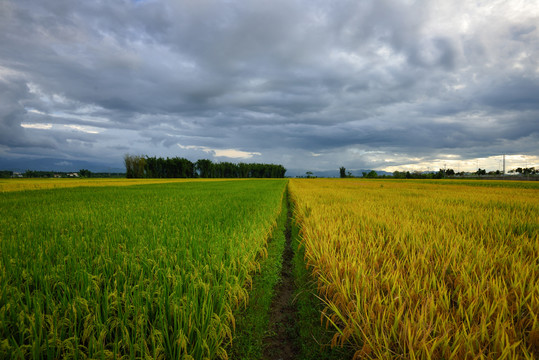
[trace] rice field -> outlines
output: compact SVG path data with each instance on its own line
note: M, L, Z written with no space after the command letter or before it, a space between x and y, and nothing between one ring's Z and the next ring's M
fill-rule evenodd
M539 190L536 183L502 182L442 182L365 180L291 179L289 187L307 263L317 281L319 295L326 305L322 319L326 326L336 329L331 345L352 347L355 351L354 359L533 359L539 357Z
M232 338L235 322L232 310L247 303L251 275L258 265L257 259L264 256L266 243L281 209L286 182L282 180L245 180L239 181L184 182L122 186L70 187L51 189L38 188L34 191L2 191L0 197L0 358L97 358L202 359L227 358L226 346ZM22 182L38 186L40 182Z
M119 186L144 185L155 184L163 184L178 183L196 181L227 181L223 179L185 179L181 178L169 179L152 179L148 178L138 179L112 178L103 179L99 178L82 178L78 179L60 178L26 178L22 179L0 179L0 192L23 191L50 189L56 189L76 187L96 187Z
M267 242L281 215L284 195L289 191L305 264L317 286L315 296L322 302L321 324L333 333L329 346L346 348L353 359L530 359L539 358L539 184L534 182L325 179L260 180L80 179L0 180L0 359L60 358L101 359L226 359L235 333L237 311L248 306L252 280L267 252ZM249 359L259 359L253 347ZM256 297L272 297L271 290ZM241 355L241 347L236 349L233 356Z

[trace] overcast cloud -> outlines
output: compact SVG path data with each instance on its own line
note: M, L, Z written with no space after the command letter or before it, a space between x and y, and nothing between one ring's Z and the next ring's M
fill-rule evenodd
M105 167L121 168L124 153L222 161L279 163L290 169L327 170L344 166L351 169L436 169L444 164L461 170L498 169L501 153L510 155L509 166L539 166L539 7L537 0L468 0L238 1L140 1L0 0L0 157L5 160L56 159L51 165L83 159Z

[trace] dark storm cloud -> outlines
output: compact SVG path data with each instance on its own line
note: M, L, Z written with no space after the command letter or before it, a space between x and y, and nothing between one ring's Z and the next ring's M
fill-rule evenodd
M497 79L489 86L485 90L479 97L479 101L485 105L499 109L516 110L520 111L527 110L539 110L539 83L536 79L532 79L524 77L504 79Z
M27 95L27 89L25 84L21 82L5 80L0 80L0 97L1 101L0 112L0 142L2 145L11 146L17 145L17 140L24 136L23 130L20 126L20 124L25 112L17 103Z
M347 165L379 166L413 158L434 159L447 153L469 158L514 151L530 155L538 155L539 34L536 25L539 13L533 1L526 1L516 6L509 1L490 6L461 1L261 1L257 2L215 1L50 1L21 0L0 2L0 153L4 157L39 156L92 159L119 165L125 152L164 156L206 157L245 154L258 161L283 162L286 167Z

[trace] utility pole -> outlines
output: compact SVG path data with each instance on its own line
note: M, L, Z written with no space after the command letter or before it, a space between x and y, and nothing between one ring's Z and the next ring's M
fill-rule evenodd
M503 173L501 174L505 175L505 154L503 154Z

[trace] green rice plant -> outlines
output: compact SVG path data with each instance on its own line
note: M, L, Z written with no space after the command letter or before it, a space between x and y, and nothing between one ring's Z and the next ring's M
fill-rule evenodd
M0 358L107 358L203 359L228 358L224 347L231 340L234 329L233 310L247 302L251 274L257 269L258 260L265 252L266 241L280 212L285 186L284 180L246 180L240 181L189 182L121 187L87 187L0 193Z
M336 331L331 344L335 346L355 346L355 358L376 359L532 359L539 355L539 185L530 184L520 188L514 183L497 186L461 183L408 181L316 180L293 179L289 185L308 265L317 280L319 295L327 306L321 318Z

